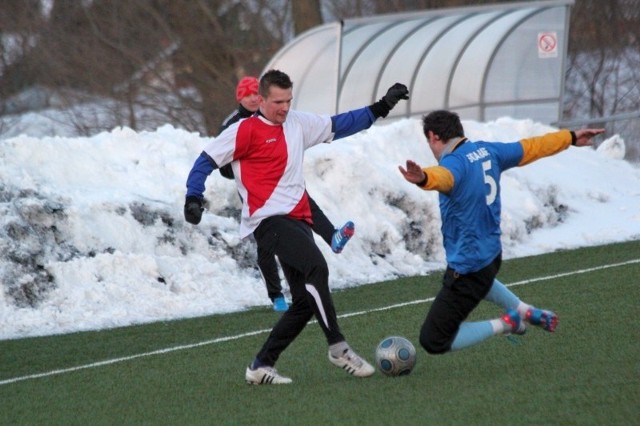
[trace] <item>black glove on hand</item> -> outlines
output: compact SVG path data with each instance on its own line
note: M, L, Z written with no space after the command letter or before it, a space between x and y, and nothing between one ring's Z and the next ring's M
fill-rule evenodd
M184 216L186 221L192 224L196 225L200 223L202 216L203 210L203 202L200 198L193 196L187 196L184 208Z
M409 92L406 86L400 83L396 83L390 87L385 95L378 101L373 104L369 107L376 118L381 117L386 117L390 111L402 99L409 100Z
M386 102L390 109L393 109L398 102L402 99L407 100L409 99L409 92L407 87L403 84L399 83L395 83L394 85L389 88L386 94L382 99Z

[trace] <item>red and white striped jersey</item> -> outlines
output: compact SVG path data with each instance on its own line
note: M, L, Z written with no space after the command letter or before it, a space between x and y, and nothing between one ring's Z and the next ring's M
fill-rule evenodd
M205 146L204 150L220 167L231 162L238 189L243 201L240 230L240 236L245 237L253 232L264 218L276 215L287 215L311 223L311 212L306 192L303 171L304 150L314 145L332 142L334 135L331 130L331 117L289 110L286 121L282 125L273 123L260 115L253 116L235 123Z

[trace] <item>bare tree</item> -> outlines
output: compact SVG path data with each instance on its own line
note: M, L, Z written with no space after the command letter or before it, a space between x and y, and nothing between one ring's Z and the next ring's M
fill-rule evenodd
M619 0L604 2L593 0L583 0L575 6L572 17L569 47L567 82L567 102L565 106L565 116L572 117L587 115L593 117L600 117L626 111L640 111L640 50L638 46L640 39L640 20L637 12L640 7L640 0ZM611 25L602 25L602 21L612 23ZM597 15L600 19L594 20Z
M637 135L640 130L640 121L637 115L640 109L640 0L613 0L605 2L594 0L582 0L575 4L572 12L567 72L565 82L565 100L563 108L563 116L566 121L572 120L591 125L606 126L608 134L619 133L624 136ZM625 137L628 142L626 158L640 161L640 142L635 138Z
M323 23L319 0L299 0L292 3L292 11L295 34L299 34L309 29L322 24Z
M258 75L267 60L285 41L263 24L261 4L274 4L265 0L255 3L226 0L196 0L185 2L166 0L131 0L123 3L110 0L95 0L88 2L53 0L47 20L40 11L40 27L33 18L27 32L33 46L30 50L24 49L23 59L7 65L0 79L6 95L36 83L53 89L70 106L86 100L87 94L105 99L101 107L110 110L108 121L91 120L95 127L89 128L82 124L86 111L76 110L70 120L77 123L78 133L89 133L120 125L143 129L167 122L190 130L211 133L217 131L219 123L235 105L234 87L239 78L247 74ZM0 9L6 15L13 13L13 9L6 7ZM285 15L288 11L275 9L271 12ZM21 87L21 81L30 76Z
M10 96L37 83L37 77L33 64L28 55L37 41L37 28L42 25L43 20L41 16L40 4L39 0L26 0L22 2L10 1L0 2L0 99L6 99ZM0 113L5 112L6 106L0 103ZM12 113L15 111L7 111Z

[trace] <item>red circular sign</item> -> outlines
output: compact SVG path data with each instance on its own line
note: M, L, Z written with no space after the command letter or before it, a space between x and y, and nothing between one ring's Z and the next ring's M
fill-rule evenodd
M540 49L545 52L551 52L556 49L557 43L556 37L552 34L548 33L544 33L539 36L538 43Z

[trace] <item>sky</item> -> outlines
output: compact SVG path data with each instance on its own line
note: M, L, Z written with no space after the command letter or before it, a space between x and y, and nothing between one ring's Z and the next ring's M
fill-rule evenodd
M254 307L271 308L256 263L255 242L238 238L239 199L234 183L214 172L207 181L208 208L198 227L184 222L183 215L186 176L208 138L166 125L148 133L119 128L90 137L44 136L55 125L30 114L21 119L24 134L0 141L0 340L104 329L150 322L234 312ZM404 181L397 168L410 158L423 166L436 164L421 132L419 118L379 124L352 137L310 148L306 153L305 174L308 191L337 227L349 220L355 221L356 233L341 255L334 254L318 236L315 240L327 259L333 290L409 276L439 273L445 267L436 192L424 191ZM502 174L502 229L503 255L506 259L629 240L640 240L640 167L623 160L626 142L616 135L603 135L597 149L572 147L557 155ZM506 117L487 123L463 121L466 135L472 140L508 142L556 130L540 123Z

